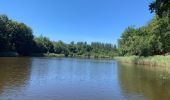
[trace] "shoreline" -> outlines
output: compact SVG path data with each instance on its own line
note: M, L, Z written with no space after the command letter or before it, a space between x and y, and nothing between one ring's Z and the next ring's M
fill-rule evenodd
M87 59L97 59L110 60L114 59L114 57L103 56L99 56L98 54L98 56L94 55L89 56L83 55L71 55L65 56L64 54L60 54L50 53L49 54L45 53L46 54L42 54L37 56L33 55L35 56L29 56L31 57L50 57L63 58L74 58ZM43 56L41 56L41 55L42 55Z
M121 62L133 64L138 65L143 65L154 66L169 67L170 67L170 56L162 56L159 55L155 56L144 57L134 56L130 56L118 57L114 57L114 59Z
M64 58L62 57L71 58L80 58L95 59L114 59L114 57L101 55L89 55L91 56L83 55L70 55L66 56L63 54L49 53L34 53L29 56L19 56L17 53L13 52L10 53L8 52L4 53L2 53L1 52L0 57L52 57L61 58L59 57Z
M0 57L49 57L64 58L62 57L71 58L79 58L94 59L103 59L114 60L124 63L126 63L138 65L156 66L166 67L170 67L170 56L161 56L163 55L151 56L146 57L140 56L142 57L138 56L121 56L113 57L109 56L97 55L88 55L90 56L84 55L70 55L66 56L63 54L47 53L36 53L32 54L29 56L19 56L17 53L13 52L5 52L7 53L2 53L1 52Z

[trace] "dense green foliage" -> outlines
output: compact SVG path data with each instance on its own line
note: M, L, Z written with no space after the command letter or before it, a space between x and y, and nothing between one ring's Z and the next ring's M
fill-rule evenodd
M151 11L156 13L156 14L152 20L146 25L138 28L132 27L128 27L123 33L120 39L119 40L118 47L120 55L130 55L147 56L163 54L170 52L170 16L169 18L170 12L170 1L168 0L156 0L156 1L150 4L150 9Z
M33 37L31 28L30 28L23 23L19 23L8 19L8 17L4 15L3 15L1 16L0 17L0 50L1 52L10 51L16 51L21 55L29 55L31 52L30 46L31 47L33 43Z
M49 38L41 36L37 37L34 38L31 28L22 23L17 22L12 20L9 20L7 16L3 15L0 15L0 55L10 54L8 53L11 52L17 52L19 55L26 56L34 54L46 54L55 55L59 54L67 56L76 57L74 56L92 57L90 56L99 57L112 57L116 55L117 53L116 46L112 46L114 45L108 43L92 42L91 44L87 44L87 42L78 42L76 43L72 42L69 44L67 44L61 41L55 42L57 41L51 41Z
M155 12L159 17L163 17L164 14L168 15L170 19L170 0L156 0L149 5L151 12Z
M20 55L24 55L22 56L38 53L47 53L45 54L53 53L50 55L61 54L67 56L75 57L76 56L93 57L97 58L98 57L112 57L117 55L117 52L119 52L119 55L130 55L145 56L160 55L165 54L170 52L170 1L168 0L156 0L149 5L150 9L151 12L155 12L155 16L154 17L149 23L144 26L138 28L131 26L127 28L126 28L118 42L118 51L116 47L116 46L108 43L92 42L93 43L89 44L86 42L80 42L74 43L74 41L69 44L67 44L61 41L51 41L49 38L41 36L37 37L34 38L31 28L27 26L23 23L21 23L11 20L8 19L8 17L4 15L0 15L0 53L5 52L16 52Z
M41 37L36 37L34 40L36 44L34 47L35 47L34 50L35 53L49 53L54 51L54 47L52 42L46 37L40 36Z
M100 57L111 57L116 56L117 52L116 46L112 46L114 45L108 43L92 42L91 44L87 44L87 42L78 42L76 43L72 42L69 44L67 44L61 41L50 41L47 37L39 36L40 37L36 37L34 40L35 43L33 53L50 53L51 57L52 55L57 56L56 54L64 54L67 58L67 56L74 57L78 57L76 56L83 57L92 57L92 56L96 58Z
M87 57L91 57L92 56L97 58L98 57L111 57L115 56L117 51L116 52L116 47L115 47L111 44L106 43L94 42L90 43L92 44L87 44L87 42L78 42L76 43L72 42L69 44L67 44L61 41L57 41L59 42L53 42L54 46L54 53L61 54L65 54L65 56L69 56L68 55L72 57L79 56Z

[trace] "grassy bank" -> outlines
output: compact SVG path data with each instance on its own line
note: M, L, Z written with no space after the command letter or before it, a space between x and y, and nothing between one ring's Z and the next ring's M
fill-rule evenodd
M75 55L69 55L65 56L65 54L61 54L51 53L34 53L29 56L31 57L64 57L77 58L81 58L96 59L113 59L113 56L101 55L102 54L98 55L96 54L88 55L87 54L79 55L73 54ZM0 57L19 57L18 53L14 52L0 52Z
M115 57L114 59L119 61L128 63L137 64L143 65L158 66L169 66L170 68L170 56L152 56L146 57L132 56L126 56L122 57Z
M100 55L84 55L86 54L82 55L70 55L66 56L63 54L47 53L37 53L30 55L33 57L64 57L77 58L82 58L95 59L112 59L114 58L110 56Z
M60 54L50 53L35 53L30 56L32 57L65 57L65 55L64 54Z

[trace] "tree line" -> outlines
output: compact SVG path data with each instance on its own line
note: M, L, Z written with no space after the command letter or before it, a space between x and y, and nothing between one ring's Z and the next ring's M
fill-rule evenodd
M126 28L121 37L118 41L118 50L116 46L117 45L114 45L109 43L91 42L93 43L89 44L86 42L80 42L74 43L74 41L68 44L67 44L62 41L52 41L48 38L43 36L36 37L34 36L31 28L23 23L20 23L16 21L14 21L10 19L5 15L0 15L0 53L5 52L10 52L8 51L16 52L20 55L23 56L27 56L31 55L35 53L48 53L63 54L66 56L74 56L78 55L91 56L115 56L119 54L120 56L129 55L145 56L160 55L165 54L170 52L170 1L168 0L155 0L149 5L150 11L155 13L155 15L151 21L145 25L141 27L137 28L133 26L128 26L130 27Z
M118 44L119 55L123 56L126 55L130 55L145 56L160 55L165 54L170 52L170 0L156 0L150 4L149 7L151 12L155 12L155 15L151 21L147 24L141 27L137 28L133 27L135 26L130 26L127 28L125 30L122 34L121 38L119 39Z
M34 52L37 53L47 53L64 54L66 56L72 56L70 57L79 56L77 55L82 56L80 55L89 57L91 56L102 57L102 56L104 57L109 56L107 57L112 57L116 55L117 54L117 50L116 46L109 43L93 42L90 44L89 44L86 42L79 42L75 43L73 40L71 43L67 44L60 40L61 41L50 41L47 37L39 36L41 37L36 37L34 40L37 45L38 46L33 46L35 47Z
M35 37L33 34L32 29L23 23L20 23L16 21L11 20L5 15L0 15L0 52L17 52L19 55L24 56L29 56L33 54L44 53L48 53L63 54L66 56L75 56L79 55L88 56L115 56L117 51L116 46L112 44L108 43L93 42L90 44L89 44L86 42L79 42L75 43L74 41L68 44L67 44L62 41L52 41L48 38L43 36Z

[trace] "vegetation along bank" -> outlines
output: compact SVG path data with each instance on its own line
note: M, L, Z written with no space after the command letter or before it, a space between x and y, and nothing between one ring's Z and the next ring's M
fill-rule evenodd
M118 46L119 56L122 56L114 58L125 62L130 62L138 64L157 65L166 66L170 66L170 57L168 56L170 53L170 1L168 0L156 0L149 5L150 11L155 13L155 15L151 21L145 25L141 27L137 28L131 26L125 29L125 30L122 34L121 38L118 41ZM158 55L160 56L155 56Z
M112 58L118 56L120 56L115 58L124 61L129 61L137 64L160 65L164 65L168 66L170 61L168 56L164 56L170 54L170 4L169 0L156 0L149 4L149 8L151 12L155 14L151 21L144 26L138 27L130 26L125 29L118 41L118 46L108 43L94 42L90 43L84 42L77 42L65 43L62 41L51 41L49 38L42 36L37 37L33 35L33 32L31 28L23 23L18 22L10 19L5 15L0 15L0 56L45 56L64 57L62 56L69 57L76 57L99 58ZM161 56L155 56L159 54Z
M10 19L5 15L0 15L0 56L39 56L58 57L79 57L98 58L111 58L118 54L117 52L116 45L111 44L109 43L93 42L89 44L86 42L79 42L75 43L74 41L70 43L65 43L62 41L52 41L48 38L43 36L39 36L37 37L33 35L33 33L32 29L23 23L18 22Z

